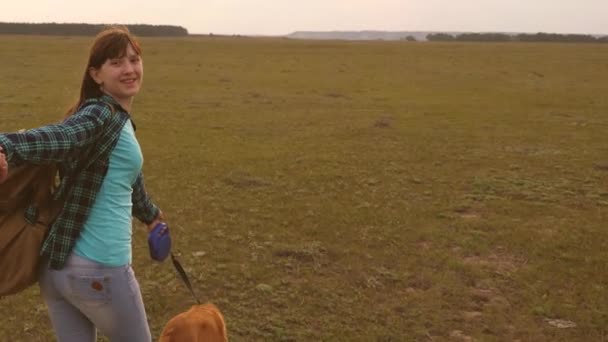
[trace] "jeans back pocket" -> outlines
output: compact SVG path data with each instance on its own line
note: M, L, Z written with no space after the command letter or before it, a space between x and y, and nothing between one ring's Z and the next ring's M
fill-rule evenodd
M104 304L109 302L111 298L111 278L107 276L81 275L76 275L72 274L68 276L70 287L75 298L85 304Z

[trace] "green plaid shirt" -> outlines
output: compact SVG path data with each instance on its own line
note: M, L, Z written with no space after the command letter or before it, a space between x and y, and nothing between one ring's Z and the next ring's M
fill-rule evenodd
M54 198L65 198L65 204L56 220L52 225L48 236L42 246L41 254L49 259L51 269L61 269L74 246L108 170L110 155L116 144L122 128L131 118L110 95L87 100L77 112L61 123L42 127L18 133L0 133L0 143L11 166L26 163L39 164L58 163L63 177ZM157 217L159 210L151 201L144 187L143 176L140 172L133 187L132 199L133 207L133 216L145 223L150 223Z

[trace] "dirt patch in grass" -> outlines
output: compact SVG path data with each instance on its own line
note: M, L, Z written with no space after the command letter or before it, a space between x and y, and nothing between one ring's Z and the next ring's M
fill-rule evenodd
M375 121L373 126L377 128L389 128L392 126L394 119L391 117L381 117Z
M235 173L237 174L232 174L222 179L224 183L232 186L236 188L246 189L251 188L264 187L272 185L272 183L261 178L253 176L248 174L242 173Z
M594 163L594 169L601 171L608 171L608 162L597 162L599 163Z
M477 219L481 218L481 214L477 212L474 208L466 206L461 206L463 207L458 207L454 209L454 211L458 217L462 218L463 219Z
M469 256L464 258L463 261L466 264L493 272L500 275L509 276L517 271L524 263L522 260L505 253L495 253L485 256Z

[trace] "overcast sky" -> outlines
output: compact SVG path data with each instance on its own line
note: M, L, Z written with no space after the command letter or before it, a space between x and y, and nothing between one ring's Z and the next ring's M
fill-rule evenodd
M81 23L162 24L183 26L191 33L284 35L296 31L363 30L409 31L526 32L532 33L539 32L608 34L608 0L297 0L171 0L162 2L151 0L104 0L100 1L70 0L57 1L7 0L0 7L0 22L62 22Z

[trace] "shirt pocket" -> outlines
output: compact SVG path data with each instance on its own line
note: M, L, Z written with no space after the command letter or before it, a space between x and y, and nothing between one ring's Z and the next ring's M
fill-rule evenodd
M83 304L90 305L100 305L108 303L111 301L111 278L107 276L81 275L70 274L68 276L69 286L75 299Z

